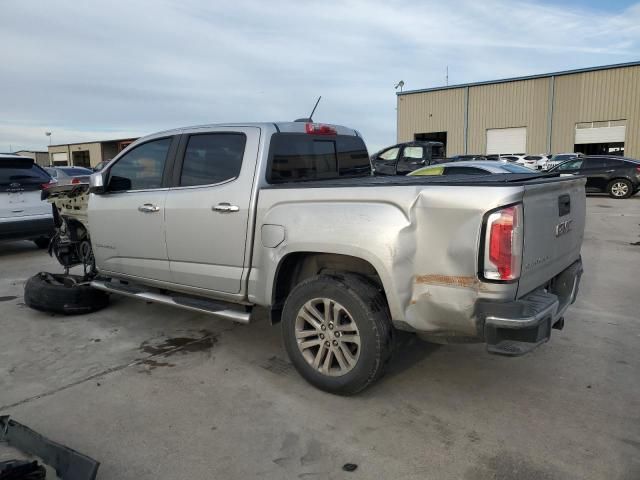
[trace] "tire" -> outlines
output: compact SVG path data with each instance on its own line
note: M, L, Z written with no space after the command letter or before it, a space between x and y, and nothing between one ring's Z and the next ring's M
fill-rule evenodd
M625 179L613 179L607 186L607 192L611 198L622 199L629 198L633 193L633 187L630 181Z
M29 279L25 284L24 299L27 306L36 310L53 313L59 313L67 315L90 313L104 308L109 303L109 296L104 292L95 289L85 284L81 284L82 276L55 274L40 272Z
M33 240L33 241L37 247L41 249L45 249L49 247L50 239L45 237L41 237L39 238Z
M294 288L285 302L282 318L283 339L289 357L295 368L307 382L326 392L342 395L352 395L361 391L381 377L391 356L393 339L393 331L386 301L382 293L363 277L348 274L331 276L321 275L305 280ZM330 316L324 316L325 306L328 302ZM306 349L298 345L308 343ZM319 365L314 367L313 362Z

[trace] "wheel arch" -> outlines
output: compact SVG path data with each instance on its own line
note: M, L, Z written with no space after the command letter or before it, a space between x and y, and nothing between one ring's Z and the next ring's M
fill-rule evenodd
M291 291L295 286L304 280L320 274L333 274L346 273L355 274L366 278L380 289L385 297L387 297L383 279L379 272L371 262L360 257L345 254L309 251L290 252L281 258L276 268L272 284L271 299L271 322L277 324L280 320L284 302Z

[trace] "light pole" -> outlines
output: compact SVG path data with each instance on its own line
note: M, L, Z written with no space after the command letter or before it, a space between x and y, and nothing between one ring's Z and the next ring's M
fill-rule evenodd
M52 132L50 131L45 131L45 134L48 138L49 136L49 146L51 146L51 138ZM53 164L52 159L52 155L50 151L49 152L49 164L50 166Z

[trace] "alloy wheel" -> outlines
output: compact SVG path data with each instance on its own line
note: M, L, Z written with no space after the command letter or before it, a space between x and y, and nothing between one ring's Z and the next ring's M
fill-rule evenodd
M299 310L295 322L295 335L298 347L307 363L320 373L330 376L341 376L351 371L357 363L360 354L361 338L356 324L351 315L344 306L328 298L316 298L306 302Z

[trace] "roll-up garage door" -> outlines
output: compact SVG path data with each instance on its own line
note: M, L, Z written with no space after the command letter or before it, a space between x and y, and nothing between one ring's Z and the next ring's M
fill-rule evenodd
M576 125L575 138L575 144L611 143L621 142L625 141L626 126L624 121L610 121L608 122L590 122L580 123Z
M526 153L526 127L519 127L517 128L489 129L487 131L487 154Z

